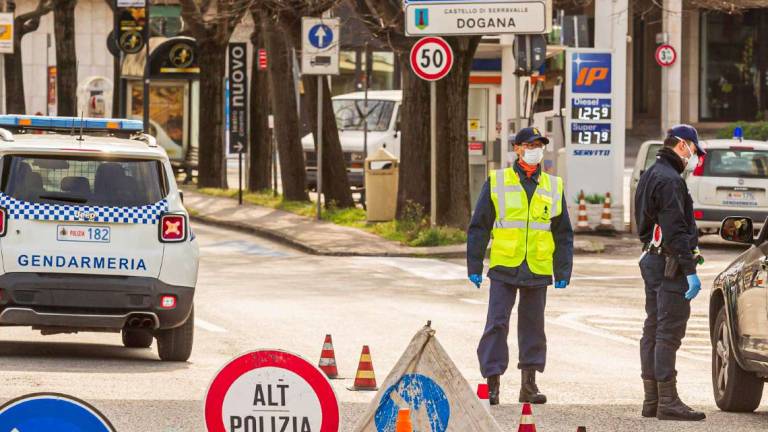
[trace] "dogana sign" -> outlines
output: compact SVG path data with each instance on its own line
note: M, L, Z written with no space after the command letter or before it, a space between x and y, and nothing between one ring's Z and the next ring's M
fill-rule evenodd
M205 402L205 420L208 432L336 432L339 427L339 409L337 397L325 375L315 366L295 354L278 350L260 350L244 354L232 360L216 375L207 392Z

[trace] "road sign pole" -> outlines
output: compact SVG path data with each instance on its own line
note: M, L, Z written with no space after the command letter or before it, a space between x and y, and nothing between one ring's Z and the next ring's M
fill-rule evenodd
M431 154L431 159L430 163L431 169L431 197L430 204L431 214L430 218L431 226L436 226L437 220L437 145L436 130L437 126L436 117L436 81L430 81L430 132Z
M239 205L243 205L243 154L242 149L238 153L238 199Z
M317 216L317 220L321 220L322 204L322 191L323 149L323 75L317 75L317 82L318 89L317 94L317 102L318 106L317 113L317 164Z

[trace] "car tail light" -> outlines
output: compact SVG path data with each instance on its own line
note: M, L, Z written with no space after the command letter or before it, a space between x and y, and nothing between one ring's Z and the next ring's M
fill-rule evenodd
M0 237L5 236L5 235L7 231L7 210L4 208L0 207Z
M703 219L704 215L702 210L694 210L693 213L694 219L700 220Z
M175 308L177 304L177 300L176 296L172 295L162 295L160 301L160 307L163 309L173 309Z
M161 242L181 242L186 240L187 234L187 219L185 214L163 214L160 219L159 230L159 238Z
M698 156L698 162L692 173L693 176L702 176L704 171L704 165L706 161L706 156L707 155L703 154Z

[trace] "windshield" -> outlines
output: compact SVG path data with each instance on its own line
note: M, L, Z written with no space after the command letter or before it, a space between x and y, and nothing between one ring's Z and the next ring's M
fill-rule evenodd
M19 200L35 203L42 203L124 207L149 205L158 202L165 196L162 178L162 167L159 161L149 160L103 160L90 158L23 156L8 156L3 158L2 192Z
M364 127L363 119L365 110L364 107L364 100L340 99L333 99L333 105L337 123L337 127L341 130L358 130L362 131ZM368 109L369 113L367 122L369 131L384 131L388 130L390 125L395 103L394 101L372 100L368 99Z
M723 177L750 177L755 178L768 176L768 151L764 151L744 149L715 149L708 151L705 162L704 171L704 176Z

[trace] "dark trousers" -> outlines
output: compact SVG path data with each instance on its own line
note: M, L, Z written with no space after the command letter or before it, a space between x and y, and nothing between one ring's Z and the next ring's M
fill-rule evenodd
M520 297L520 303L518 309L517 333L519 352L518 369L534 369L543 373L546 361L546 344L544 312L545 308L547 287L517 287L495 280L491 280L487 320L484 332L478 346L477 352L482 376L486 377L503 374L507 369L509 362L509 350L507 340L509 332L510 316L519 291Z
M690 316L690 302L683 297L688 288L687 279L681 274L673 279L664 278L665 256L646 254L640 261L641 273L645 283L645 308L647 316L644 325L640 345L642 378L647 380L668 381L676 377L677 373L675 369L676 355L686 331L687 322Z

